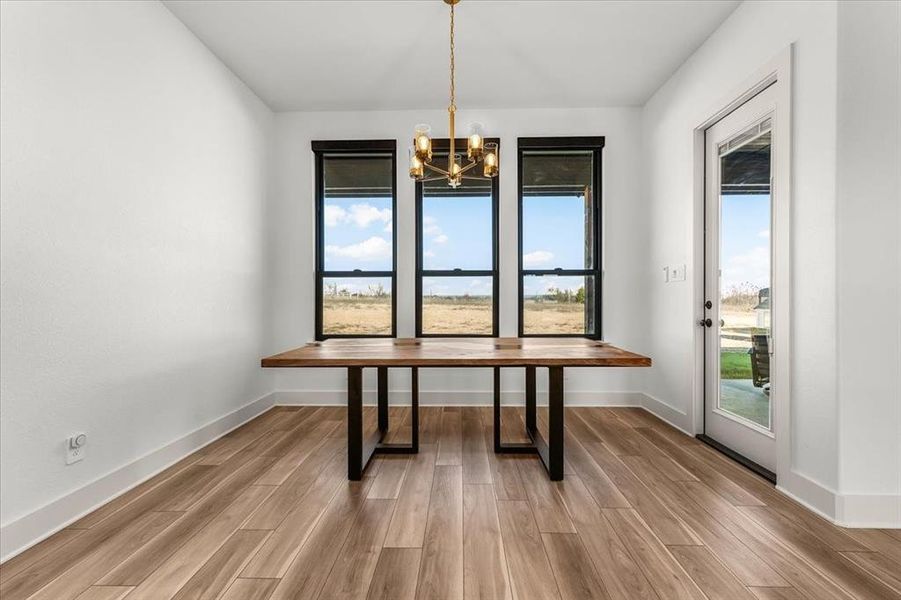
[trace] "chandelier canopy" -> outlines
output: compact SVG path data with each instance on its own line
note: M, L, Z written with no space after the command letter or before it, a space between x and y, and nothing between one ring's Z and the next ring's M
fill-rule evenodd
M497 177L499 168L498 147L496 143L486 142L483 134L482 125L478 123L472 123L469 128L466 157L468 162L464 166L462 155L456 154L455 141L455 72L454 15L455 5L461 0L444 0L450 7L450 102L448 108L448 127L449 149L446 170L433 163L431 129L427 124L415 125L413 145L409 150L410 160L409 174L415 181L434 181L446 179L449 186L455 188L459 186L464 178L479 178L464 175L480 165L484 177Z

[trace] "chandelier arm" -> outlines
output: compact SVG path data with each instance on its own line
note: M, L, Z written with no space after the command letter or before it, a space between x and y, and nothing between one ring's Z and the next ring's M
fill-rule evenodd
M436 176L428 177L420 179L416 180L419 182L429 182L442 180L446 180L448 178L447 177L443 175L440 175Z
M471 170L479 164L479 161L477 160L470 159L470 160L469 164L468 164L461 169L460 173L464 173Z
M445 177L449 177L450 173L439 167L433 165L430 163L426 162L422 164L424 167L441 174Z

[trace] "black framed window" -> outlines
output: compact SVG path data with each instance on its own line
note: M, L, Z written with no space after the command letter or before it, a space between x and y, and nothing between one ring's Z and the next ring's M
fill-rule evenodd
M568 137L564 138L518 138L519 227L519 336L575 336L599 339L602 333L601 208L601 157L604 137Z
M498 330L498 178L483 177L477 168L464 177L462 186L451 188L445 179L416 182L416 336L497 336ZM433 160L446 164L449 148L449 140L433 140ZM454 141L457 148L466 148L466 139ZM496 138L485 141L499 143Z
M395 337L396 330L396 140L377 140L373 141L312 141L312 149L315 155L316 235L315 318L316 340L332 337Z

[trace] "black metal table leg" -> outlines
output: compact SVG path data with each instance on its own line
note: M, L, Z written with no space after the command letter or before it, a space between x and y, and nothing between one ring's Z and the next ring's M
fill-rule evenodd
M411 446L414 453L418 453L419 449L419 396L418 371L418 367L411 367Z
M557 366L549 368L549 406L548 429L548 458L546 465L551 481L562 481L564 477L564 367Z
M499 453L504 451L503 445L501 439L501 425L500 384L500 367L494 367L493 372L493 424L494 452Z
M537 430L536 411L536 371L535 367L525 367L525 422L527 431L533 434Z
M354 481L362 480L363 465L362 398L362 367L347 367L347 407L348 441L347 445L348 453L348 479Z
M494 367L494 444L496 453L538 454L547 471L551 480L558 481L563 479L564 450L563 367L549 367L549 429L547 442L541 435L537 428L536 417L536 388L535 367L526 367L526 432L532 442L525 444L505 443L501 440L500 367Z
M378 428L381 433L383 439L387 433L389 428L388 398L388 367L377 367L377 391L378 413Z
M387 444L382 442L389 429L388 406L388 367L378 367L377 399L378 405L378 429L365 437L363 432L362 395L362 367L348 367L348 480L361 481L364 472L374 454L415 454L419 451L418 371L413 367L412 388L411 444Z

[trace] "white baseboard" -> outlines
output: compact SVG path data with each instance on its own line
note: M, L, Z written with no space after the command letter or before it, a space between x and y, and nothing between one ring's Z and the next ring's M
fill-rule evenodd
M5 561L37 543L155 475L173 464L268 410L274 405L274 395L269 393L230 413L215 420L67 494L20 518L0 526L0 563Z
M901 529L901 494L864 495L858 494L841 494L836 499L836 523L844 527L861 528L872 528Z
M787 482L780 481L776 489L838 526L849 528L884 528L897 529L901 528L901 494L841 494L793 470Z
M489 390L463 391L455 390L447 391L420 390L419 399L421 406L493 406L493 392ZM645 395L639 392L602 392L566 390L566 406L643 406ZM273 392L276 405L333 406L346 406L346 390L285 390ZM522 406L524 393L521 389L501 392L501 405ZM410 390L390 390L389 395L389 403L393 406L410 406ZM365 405L376 405L376 390L363 390L363 400ZM539 405L546 405L546 397L539 392L537 401Z
M776 489L831 522L836 523L835 515L836 495L835 491L821 484L798 472L791 470L788 477L780 477L777 482Z
M686 412L682 411L659 399L647 394L641 394L642 398L642 402L641 407L689 436L694 437L693 430L689 416Z

